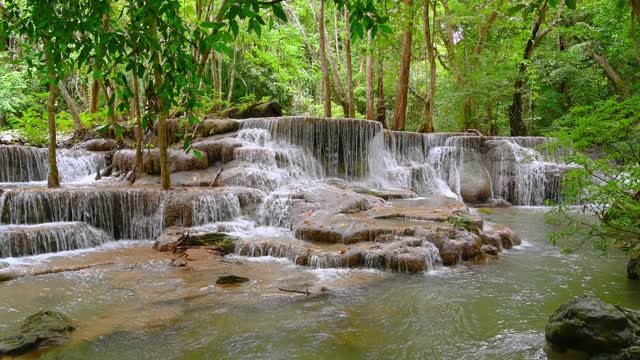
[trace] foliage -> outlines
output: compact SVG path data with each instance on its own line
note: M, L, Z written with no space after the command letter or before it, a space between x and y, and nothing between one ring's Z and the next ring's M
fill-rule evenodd
M557 206L550 220L567 222L568 230L556 233L552 238L554 244L561 238L580 239L578 245L590 240L596 249L606 252L611 246L628 250L631 256L640 256L640 154L640 96L634 96L623 100L612 98L594 105L575 108L567 116L556 122L552 135L558 138L557 148L572 149L566 160L576 165L575 169L566 174L563 194L566 202ZM583 213L595 216L595 222L583 217Z

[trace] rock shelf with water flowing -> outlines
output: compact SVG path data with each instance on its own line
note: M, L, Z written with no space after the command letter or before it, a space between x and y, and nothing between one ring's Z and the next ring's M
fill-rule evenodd
M424 134L384 131L379 123L365 120L287 117L238 120L204 120L192 147L204 155L185 154L177 140L170 137L169 159L173 190L159 190L159 151L146 149L143 154L143 173L132 187L125 181L135 162L134 150L117 150L109 140L94 139L73 149L60 149L57 156L64 187L51 190L41 187L48 173L47 150L22 146L0 146L0 259L92 247L116 240L155 240L159 244L168 244L187 231L195 233L219 232L231 235L237 255L255 257L268 256L285 258L298 265L319 268L368 268L414 273L493 256L520 243L518 236L505 227L482 221L465 204L537 205L560 200L561 180L568 166L560 162L557 154L539 149L551 140L537 137L516 138L475 136L466 133ZM100 180L93 180L96 171L111 166Z

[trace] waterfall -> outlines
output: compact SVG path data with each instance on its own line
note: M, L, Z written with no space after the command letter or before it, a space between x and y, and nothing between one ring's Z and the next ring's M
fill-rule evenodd
M225 193L216 193L201 196L194 200L192 205L193 217L193 225L203 225L205 224L232 220L241 215L241 207L237 195Z
M16 225L0 226L0 258L11 257L17 257L87 248L98 246L112 239L104 232L81 222L70 222L68 223L49 223L33 225Z
M64 222L77 221L89 224L105 231L114 239L155 239L161 234L163 227L163 193L158 190L134 189L121 190L113 189L87 189L77 188L69 189L30 190L18 189L7 190L1 197L4 197L1 224L34 224L52 222Z
M546 165L541 159L541 155L534 150L520 146L515 141L499 140L490 140L485 143L489 149L488 154L490 161L490 171L493 184L493 195L519 205L539 205L543 204L547 194Z
M370 151L383 151L382 127L380 123L372 121L351 119L333 119L290 117L283 118L269 118L248 120L243 122L243 129L267 129L274 141L278 143L292 144L300 146L309 151L321 165L325 176L343 178L349 180L361 179L372 173L375 168L380 166L371 163ZM383 157L379 157L373 161L381 162Z
M48 155L48 150L44 148L40 148L24 146L10 146L0 146L0 182L21 182L42 181L46 180L49 172ZM67 182L80 179L96 173L97 169L105 167L107 160L106 154L94 153L82 150L75 150L59 149L56 154L57 163L61 180Z
M274 226L278 227L291 228L292 207L301 200L292 197L288 194L274 193L267 197L263 203L259 213L259 220L261 224L268 226Z

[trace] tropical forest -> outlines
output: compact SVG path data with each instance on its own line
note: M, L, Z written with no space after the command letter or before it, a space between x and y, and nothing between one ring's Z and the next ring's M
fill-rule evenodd
M0 359L640 359L640 0L0 0Z

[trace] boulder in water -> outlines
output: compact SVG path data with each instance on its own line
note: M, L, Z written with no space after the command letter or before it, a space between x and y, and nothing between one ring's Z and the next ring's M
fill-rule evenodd
M584 296L576 298L560 306L550 318L546 328L545 335L547 340L555 350L563 351L570 349L585 352L590 355L622 354L633 355L638 353L636 348L640 339L640 312L614 305L608 304L597 298ZM638 357L629 357L635 359Z
M489 174L483 165L480 157L477 152L469 152L469 154L465 154L460 183L460 192L464 200L471 203L481 203L487 200L491 195L491 179Z
M70 319L63 314L55 311L39 311L39 312L27 318L21 328L19 334L5 338L0 339L0 355L20 355L36 349L43 346L57 345L67 340L71 331L75 329Z
M250 281L250 279L249 278L233 275L227 275L223 276L220 276L216 281L216 285L230 285L239 284Z

